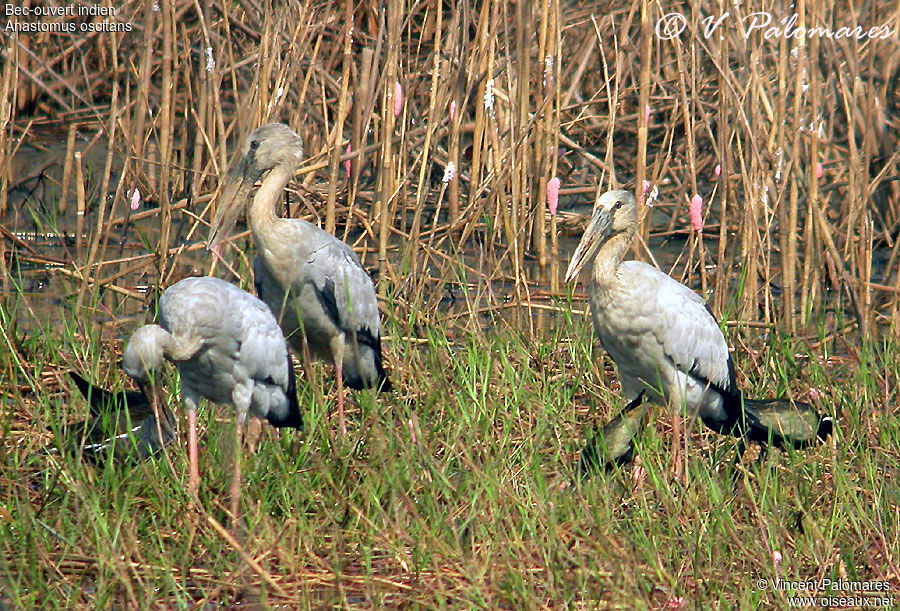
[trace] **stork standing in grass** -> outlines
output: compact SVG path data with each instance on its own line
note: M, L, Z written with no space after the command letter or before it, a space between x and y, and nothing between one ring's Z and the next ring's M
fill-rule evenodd
M142 326L130 338L124 354L123 368L141 387L153 405L160 406L161 398L156 373L166 359L178 367L181 383L181 397L188 414L189 429L190 493L196 497L199 481L197 449L196 411L199 398L204 397L213 402L232 405L236 413L234 440L234 465L230 500L233 519L237 520L240 500L240 459L243 428L249 414L266 419L276 427L302 428L302 420L297 401L293 368L284 338L269 308L258 299L221 279L205 277L183 279L165 291L159 301L159 323Z
M635 234L637 222L637 206L632 192L620 190L606 192L598 198L587 228L573 255L565 277L566 282L572 282L587 263L593 261L590 289L590 304L595 330L600 342L616 364L623 391L632 409L629 414L643 414L636 409L643 399L670 406L673 427L672 464L676 476L681 474L680 442L682 410L698 414L707 426L719 433L742 435L764 442L771 438L776 445L806 445L831 434L831 418L821 418L808 404L781 399L759 401L743 398L735 382L735 372L726 341L712 313L697 294L650 265L636 261L621 261ZM614 421L628 424L630 435L634 424L629 417ZM629 445L618 443L623 456Z
M303 154L301 139L287 125L275 123L258 128L247 138L239 158L230 172L210 231L208 249L215 249L233 226L255 183L262 178L261 184L247 209L247 216L258 254L254 262L254 272L259 296L274 312L289 343L299 354L333 362L336 372L339 430L346 435L343 383L355 389L374 388L389 391L391 386L382 366L380 320L374 284L350 246L305 220L278 218L276 208L285 187L298 170Z

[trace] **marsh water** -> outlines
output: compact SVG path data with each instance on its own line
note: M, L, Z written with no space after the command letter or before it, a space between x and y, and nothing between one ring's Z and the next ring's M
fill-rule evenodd
M157 202L141 199L136 210L131 210L132 187L118 189L122 162L113 155L108 191L101 195L99 180L108 156L104 141L90 143L83 157L87 207L82 217L71 194L63 206L59 197L66 147L65 136L47 136L21 145L14 156L6 216L0 219L0 255L4 264L1 292L20 334L47 327L47 322L70 317L82 285L80 271L95 236L101 197L108 199L104 226L110 230L99 237L96 259L104 264L91 273L101 280L93 321L119 334L119 324L135 317L144 317L160 279L155 254L161 228ZM590 214L592 201L590 193L562 198L558 261L542 270L533 259L526 257L518 287L509 273L495 271L510 267L502 246L471 240L461 260L473 270L488 270L482 278L467 278L468 287L451 281L429 296L437 310L449 316L464 316L470 308L462 294L487 293L478 310L486 326L497 316L526 331L534 331L534 321L554 320L560 313L559 304L568 293L561 277ZM169 246L179 251L162 270L164 287L186 276L209 273L213 258L205 248L206 227L195 222L206 206L205 201L194 203L182 199L172 214ZM681 279L689 249L687 230L652 234L648 245L659 268ZM885 282L888 248L874 251L874 282ZM671 226L671 211L662 205L653 209L653 227ZM715 239L704 241L706 272L714 274ZM375 275L376 254L371 243L362 247L363 264ZM247 285L250 273L242 256L229 259ZM399 249L391 250L392 263L402 270ZM558 274L559 293L550 292L552 272ZM573 296L576 303L584 298L584 286L580 283ZM360 232L351 232L348 241L362 244ZM696 272L686 281L699 291ZM216 273L228 277L229 273L219 266Z

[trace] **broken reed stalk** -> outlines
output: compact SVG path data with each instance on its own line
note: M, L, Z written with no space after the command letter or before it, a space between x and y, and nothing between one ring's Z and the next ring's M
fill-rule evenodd
M640 3L640 66L638 92L638 120L637 137L638 141L635 171L635 190L639 197L643 198L642 191L646 176L649 119L650 75L653 58L652 50L653 30L651 20L651 5L648 1L634 0ZM644 214L639 217L639 226L638 233L643 241L647 241L649 234L649 224Z
M66 150L58 207L58 214L64 215L67 209L68 199L68 195L71 184L72 174L72 167L75 145L75 140L77 127L75 123L69 125L68 129Z
M82 261L82 246L84 230L84 225L86 209L86 201L82 153L78 151L74 155L76 198L76 244L75 261Z
M343 148L343 134L347 111L347 101L350 84L352 58L351 54L354 28L353 13L354 4L352 0L345 0L345 24L344 41L342 57L342 69L341 84L337 107L337 115L332 132L328 190L325 217L325 229L328 233L335 234L336 216L336 204L340 159Z

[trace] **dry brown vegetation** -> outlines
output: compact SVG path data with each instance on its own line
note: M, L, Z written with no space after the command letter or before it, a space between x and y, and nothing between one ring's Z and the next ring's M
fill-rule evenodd
M597 190L651 187L636 255L646 260L660 243L675 245L672 273L709 297L714 313L754 337L763 329L819 342L879 343L900 328L900 4L885 0L866 3L863 10L836 1L797 2L795 27L886 27L874 36L789 37L782 4L769 2L496 2L368 2L214 3L122 0L106 23L128 24L130 32L4 32L0 84L0 277L5 298L21 292L19 264L46 266L60 282L81 332L91 336L103 321L147 304L141 285L168 286L185 275L217 271L203 243L220 181L240 140L264 122L285 121L303 137L307 159L287 199L287 214L308 218L353 244L376 279L397 336L422 336L428 325L460 320L479 330L483 313L518 306L533 332L535 312L568 309L560 280L567 258L564 236L577 234ZM406 593L406 577L384 603L519 605L517 595L478 598L454 587L478 580L462 566L448 562L418 575L439 593L433 598ZM38 231L38 222L22 213L22 201L38 201L74 243L50 253L31 244L24 231ZM11 357L0 362L0 392L18 398L40 375ZM135 604L146 584L113 561L115 596ZM527 604L574 600L552 580L523 595ZM659 28L664 13L684 14L687 29L667 41ZM660 603L659 594L639 580L627 583L648 597L612 596L621 604ZM697 193L704 199L703 234L691 231L687 203ZM547 212L546 182L555 175L563 181L559 215ZM17 23L101 23L103 17L9 18ZM748 31L752 13L770 11L779 32ZM93 561L44 558L56 573L68 575ZM142 252L127 255L114 245L121 234L143 241ZM465 297L466 309L449 315L439 305L448 294ZM224 258L247 281L244 255L235 247ZM417 367L417 358L397 353L388 358L397 370ZM3 317L4 343L16 352L15 321ZM358 577L345 577L337 604L362 604L344 591ZM883 399L896 397L896 378L884 373ZM126 204L138 188L144 208L132 214ZM522 559L523 567L553 565L551 558ZM217 586L208 585L198 600L217 599ZM729 13L707 37L708 20ZM571 557L599 551L578 543ZM636 561L635 575L653 571Z
M4 181L0 209L6 210L7 191L21 180L12 163L19 144L48 137L67 142L58 206L74 201L90 215L86 248L68 265L87 282L114 283L108 262L97 256L97 228L121 222L125 194L138 187L160 223L157 255L172 254L171 218L186 215L196 223L186 239L203 240L209 205L236 141L264 122L286 121L304 137L308 158L291 211L315 218L329 230L352 237L401 302L442 294L453 253L487 250L493 263L474 275L514 281L518 300L527 299L526 260L550 268L549 285L557 293L559 219L545 213L546 183L554 175L563 179L563 212L572 201L589 202L598 187L649 183L660 188L656 211L644 234L687 232L687 201L697 192L707 203L704 248L692 237L689 264L712 292L715 311L722 312L738 284L742 286L735 319L795 330L829 310L848 306L863 334L898 317L898 146L898 62L896 5L883 1L859 13L820 2L799 11L797 25L893 27L888 39L767 36L762 28L749 32L750 13L767 7L666 4L666 12L681 10L691 23L681 35L665 41L656 33L661 7L637 2L622 8L550 1L532 3L352 3L212 6L204 9L187 2L118 5L115 21L131 24L131 32L88 35L26 34L5 37L0 165ZM92 170L101 192L116 193L115 199L83 201L85 149L103 145L108 155ZM145 259L168 280L180 260L177 255ZM729 14L707 38L705 17ZM458 169L454 180L440 182L449 161Z

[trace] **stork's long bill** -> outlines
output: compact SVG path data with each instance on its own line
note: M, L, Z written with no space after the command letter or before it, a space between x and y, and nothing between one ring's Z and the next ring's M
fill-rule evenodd
M249 180L246 174L250 161L247 155L243 155L229 172L220 193L215 216L210 228L207 244L207 250L213 250L232 231L254 185L256 179Z
M150 380L138 382L139 389L144 395L151 407L151 411L158 421L165 408L165 399L163 392L158 383L156 377L161 374L158 372L152 372Z
M581 240L575 250L573 254L565 276L565 283L572 282L588 262L592 260L600 246L610 237L613 217L613 211L607 210L598 205L595 208L590 221Z

